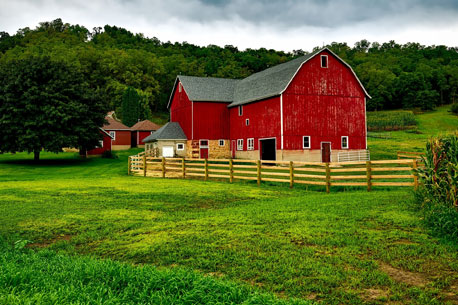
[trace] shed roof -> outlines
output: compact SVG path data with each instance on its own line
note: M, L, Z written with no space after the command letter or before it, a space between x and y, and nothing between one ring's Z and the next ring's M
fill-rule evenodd
M152 134L147 137L143 140L144 143L148 143L157 140L187 140L187 138L180 125L178 122L168 122L163 126Z
M168 104L169 107L179 79L182 84L188 96L191 101L204 101L231 102L228 107L237 106L279 95L283 93L302 65L310 59L325 50L329 52L350 69L353 74L358 81L366 96L371 98L350 66L341 59L328 48L324 48L306 55L253 74L247 78L240 80L202 77L178 76Z
M108 122L102 128L105 130L129 130L131 129L127 126L116 120L111 117L108 116L104 119Z
M145 120L138 122L134 125L131 128L132 131L153 131L158 130L161 126L154 123L148 120Z

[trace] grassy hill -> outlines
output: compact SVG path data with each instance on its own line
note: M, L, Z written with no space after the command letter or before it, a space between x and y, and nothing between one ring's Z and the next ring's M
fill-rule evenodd
M431 137L443 134L458 132L458 117L450 112L450 105L439 107L433 111L415 115L417 123L417 128L407 130L376 132L378 136L387 138L378 138L368 137L368 149L371 151L371 160L384 159L396 159L396 151L415 151L419 152L424 151L426 140Z
M0 155L0 304L99 303L114 304L311 304L319 302L325 304L437 304L458 302L456 291L458 283L458 245L432 237L422 225L422 216L414 204L412 190L404 188L379 189L369 193L362 191L342 191L329 194L321 192L247 183L206 182L197 180L159 179L127 176L127 156L141 150L132 150L118 153L119 159L94 158L82 161L73 153L58 154L44 153L40 164L33 164L31 156L23 153ZM433 134L456 130L458 119L447 113L447 108L440 108L434 112L417 115L419 133L404 131L390 132L392 139L369 139L372 157L393 158L397 150L421 150L425 139Z

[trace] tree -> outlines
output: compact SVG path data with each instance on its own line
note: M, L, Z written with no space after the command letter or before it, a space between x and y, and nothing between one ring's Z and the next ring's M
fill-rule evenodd
M124 124L130 127L137 123L139 119L140 97L137 92L133 87L128 87L124 92L122 99L122 120Z
M83 74L75 67L60 61L53 61L49 56L30 56L29 58L4 60L0 66L0 150L9 152L22 151L34 152L34 159L38 161L41 149L57 153L64 147L92 148L96 146L101 138L99 127L103 125L106 108L104 104L96 97L95 92L85 81Z

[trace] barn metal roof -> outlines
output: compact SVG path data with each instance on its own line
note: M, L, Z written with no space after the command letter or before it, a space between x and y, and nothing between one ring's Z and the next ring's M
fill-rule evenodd
M147 143L152 142L156 140L187 140L187 138L180 125L178 122L168 122L163 126L152 134L142 140L144 141L142 142Z
M228 106L229 108L280 95L284 92L302 65L310 59L325 50L329 52L350 69L353 74L358 81L366 96L371 98L350 66L341 59L328 48L324 48L309 54L275 66L254 74L244 79L240 80L218 78L185 76L179 75L177 78L169 102L168 107L170 107L171 100L179 80L183 85L183 87L191 101L231 102Z
M222 102L232 102L234 99L234 94L235 84L241 80L233 79L218 78L208 77L201 77L187 76L179 75L177 78L179 79L190 100L193 101Z

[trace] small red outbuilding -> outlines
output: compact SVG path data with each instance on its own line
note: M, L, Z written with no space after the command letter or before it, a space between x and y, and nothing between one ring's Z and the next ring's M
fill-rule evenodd
M131 146L134 147L139 147L143 148L145 146L142 141L147 137L160 128L162 127L148 120L142 120L144 121L140 121L133 126L131 128Z
M108 133L109 133L112 138L112 150L123 150L131 148L131 131L129 127L114 119L110 116L107 116L106 119L107 123L102 128Z

